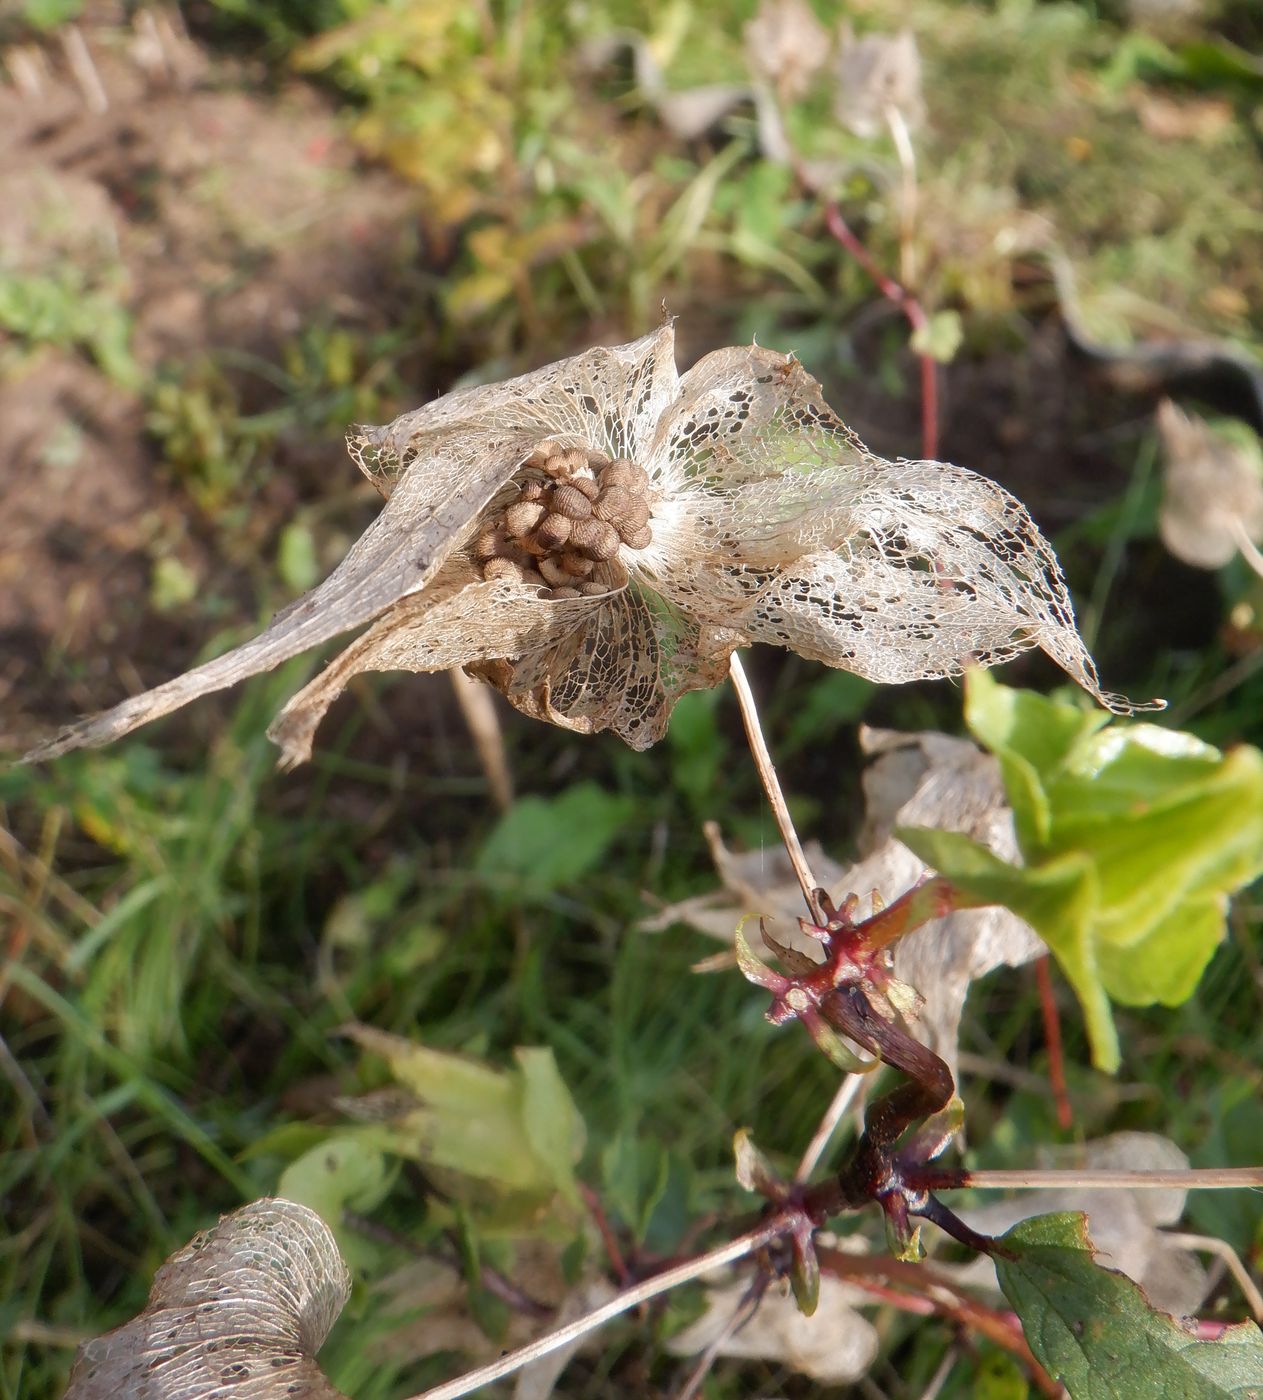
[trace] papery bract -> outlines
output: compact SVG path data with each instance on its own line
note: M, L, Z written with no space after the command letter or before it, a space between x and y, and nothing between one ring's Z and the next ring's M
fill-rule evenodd
M227 654L66 730L28 755L32 760L111 741L152 719L371 621L374 625L287 705L270 731L290 764L308 758L315 727L352 675L377 670L431 671L464 665L527 713L583 733L611 729L636 749L659 740L680 695L721 681L733 648L763 641L886 684L946 676L1038 646L1110 708L1128 709L1127 701L1101 693L1054 554L1018 501L984 477L933 461L886 461L870 453L824 401L820 387L793 357L754 346L718 350L678 377L671 325L626 346L595 349L506 383L460 390L381 427L352 431L351 455L387 499L385 508L326 582L278 614L264 633ZM648 524L616 535L595 597L569 587L543 587L538 569L592 568L592 558L558 554L533 535L502 539L511 506L573 482L598 507L608 494L602 474L613 458L639 467ZM482 546L488 535L498 538L506 569L492 578Z

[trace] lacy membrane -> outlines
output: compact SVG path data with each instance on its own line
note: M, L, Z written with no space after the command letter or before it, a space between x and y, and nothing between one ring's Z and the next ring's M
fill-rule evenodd
M315 726L351 676L375 669L430 671L463 664L529 714L580 732L610 729L638 749L660 739L678 696L722 680L731 650L750 641L768 642L883 683L946 676L1039 646L1107 707L1127 712L1128 701L1101 691L1056 558L1020 503L994 483L952 465L876 458L829 408L816 381L792 358L754 346L716 351L678 378L670 325L625 346L591 351L500 385L463 389L379 428L355 428L349 439L352 455L387 500L381 514L326 582L277 616L262 635L231 653L68 729L27 756L34 759L110 740L209 691L220 689L366 622L374 625L285 707L270 731L290 764L308 757Z

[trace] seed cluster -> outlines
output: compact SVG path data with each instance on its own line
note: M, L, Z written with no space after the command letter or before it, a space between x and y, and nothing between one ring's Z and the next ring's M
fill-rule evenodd
M628 459L612 460L604 453L587 448L567 448L546 439L526 459L518 495L478 538L473 553L484 579L511 578L546 588L545 597L564 598L601 595L626 584L628 574L618 558L620 547L642 550L652 542L647 472Z

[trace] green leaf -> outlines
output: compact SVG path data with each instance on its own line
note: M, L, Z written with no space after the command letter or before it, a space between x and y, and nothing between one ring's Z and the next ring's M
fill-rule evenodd
M963 323L959 312L951 310L934 313L926 323L913 333L910 343L914 352L919 355L928 355L937 362L947 364L955 358L963 341Z
M609 794L592 783L573 786L555 798L527 797L518 800L493 829L478 858L477 871L489 881L513 880L518 891L538 898L578 880L599 863L612 843L633 818L634 806L632 799Z
M994 1259L1001 1288L1019 1316L1033 1353L1053 1378L1064 1384L1075 1400L1257 1400L1263 1393L1263 1334L1253 1322L1231 1326L1219 1341L1200 1341L1169 1316L1151 1309L1139 1287L1126 1277L1096 1264L1082 1213L1062 1213L1022 1221L1005 1235Z
M377 1129L358 1129L331 1136L296 1159L281 1173L277 1187L277 1195L307 1206L319 1214L332 1231L352 1268L365 1261L374 1252L362 1236L344 1226L344 1210L369 1213L383 1200L389 1189L392 1173Z
M981 902L1004 905L1036 929L1053 950L1081 1001L1097 1067L1113 1071L1119 1064L1119 1049L1108 1001L1101 983L1091 933L1091 917L1098 903L1095 874L1089 857L1072 855L1030 869L1007 864L987 848L960 833L926 829L900 830L896 834L917 856Z
M1047 942L1083 1004L1096 1066L1116 1070L1120 1056L1108 1003L1177 1005L1191 994L1225 932L1227 899L1263 872L1263 753L1244 745L1224 754L1192 736L1145 723L1111 722L1106 714L1002 686L985 672L968 677L965 715L972 733L995 754L1001 766L1024 864L1012 867L962 835L912 831L901 836L918 855L971 898L1003 904L1031 924Z
M558 1190L573 1204L578 1205L579 1199L574 1177L574 1167L582 1156L586 1135L583 1121L568 1089L557 1068L552 1051L546 1048L520 1047L514 1052L520 1068L523 1088L523 1117L528 1140L537 1158L547 1167Z
M307 524L295 521L285 526L280 533L277 558L278 570L285 584L296 593L311 589L322 577L314 537Z
M583 1149L584 1126L548 1048L523 1048L516 1051L517 1070L498 1070L470 1057L424 1046L361 1024L347 1031L364 1048L385 1058L396 1081L415 1095L416 1106L400 1114L389 1124L390 1144L401 1154L471 1178L491 1182L508 1191L561 1196L572 1205L578 1201L573 1169Z

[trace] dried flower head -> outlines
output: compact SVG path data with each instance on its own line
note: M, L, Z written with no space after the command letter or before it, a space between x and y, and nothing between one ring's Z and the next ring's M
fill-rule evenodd
M906 28L896 34L870 33L857 37L847 23L840 29L836 76L835 114L840 122L860 137L870 138L879 134L888 124L888 110L897 111L908 127L916 128L924 118L925 111L920 54L914 33Z
M744 41L748 67L754 77L770 85L782 101L791 102L803 97L830 56L830 37L806 0L763 0L754 18L744 28Z
M754 346L715 351L679 377L671 325L626 345L593 350L506 383L454 392L383 427L352 432L351 455L387 499L384 510L326 582L280 613L260 636L220 658L68 729L29 756L42 759L79 746L104 744L200 695L223 688L368 621L374 624L287 705L269 731L290 764L308 758L316 725L352 676L365 671L466 669L495 686L521 711L583 733L611 729L637 749L660 739L679 696L722 680L733 648L764 641L884 683L948 676L1040 646L1102 703L1125 711L1128 702L1101 692L1054 555L1020 503L992 482L954 466L924 461L889 462L872 455L825 403L819 386L793 357Z
M1224 566L1239 552L1263 541L1263 484L1257 444L1251 452L1243 440L1230 440L1197 415L1185 413L1167 398L1159 406L1157 419L1164 460L1164 489L1158 524L1163 542L1175 557L1197 568L1214 569Z

